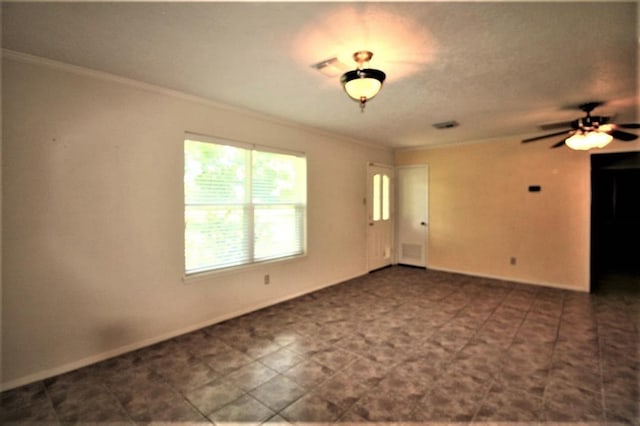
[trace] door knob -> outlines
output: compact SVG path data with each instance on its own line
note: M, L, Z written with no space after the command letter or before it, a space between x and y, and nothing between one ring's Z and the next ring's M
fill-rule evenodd
M427 225L426 222L424 222L424 221L419 224L422 226L426 226Z

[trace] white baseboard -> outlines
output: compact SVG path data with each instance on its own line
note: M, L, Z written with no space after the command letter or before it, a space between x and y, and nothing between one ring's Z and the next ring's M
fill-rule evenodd
M463 271L445 268L427 266L427 269L438 271L453 273L484 278L493 279L504 281L516 282L517 283L537 286L542 287L549 287L566 290L584 292L589 292L589 289L582 289L562 284L547 282L526 280L510 277L498 276L470 271Z
M0 392L8 390L39 381L75 370L84 367L155 344L185 334L243 315L317 291L326 288L339 284L366 274L366 271L364 273L346 277L336 282L315 285L302 291L276 299L260 302L250 306L195 324L157 336L127 345L120 347L53 368L47 369L6 382L0 383Z
M72 371L84 367L136 350L185 334L252 312L308 294L367 274L365 271L364 273L346 277L336 282L320 284L302 291L273 300L265 301L192 325L157 336L104 352L53 368L44 370L7 382L0 383L0 391L8 390ZM544 287L548 287L576 291L588 291L555 283L535 282L507 277L503 277L473 272L427 266L431 270L513 282Z

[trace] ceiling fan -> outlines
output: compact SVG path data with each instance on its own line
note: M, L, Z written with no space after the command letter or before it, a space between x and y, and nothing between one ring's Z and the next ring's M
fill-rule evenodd
M582 150L586 150L597 147L601 148L605 146L614 139L625 142L633 141L639 137L634 134L620 130L620 128L629 129L636 129L640 128L640 123L616 124L611 121L611 117L603 116L592 116L591 112L596 108L604 104L601 102L588 102L578 106L586 115L580 118L566 122L553 123L540 126L542 130L565 129L560 131L544 135L529 138L522 140L522 143L532 142L551 137L562 135L566 135L563 139L551 146L551 148L557 148L565 144L573 149Z

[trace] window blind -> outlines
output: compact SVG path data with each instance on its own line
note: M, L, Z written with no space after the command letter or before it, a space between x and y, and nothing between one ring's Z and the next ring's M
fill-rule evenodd
M185 270L188 274L304 254L306 245L305 238L306 206L306 159L302 156L187 139L184 144L185 166L184 192L185 196Z

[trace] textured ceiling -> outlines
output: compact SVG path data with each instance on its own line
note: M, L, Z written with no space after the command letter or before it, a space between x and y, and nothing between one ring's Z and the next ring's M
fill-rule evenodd
M499 2L427 2L209 3L32 3L2 3L2 47L9 49L107 72L169 88L331 132L390 147L439 145L512 136L521 137L543 134L538 125L577 118L582 112L569 107L588 101L608 101L595 113L616 115L616 121L637 121L638 93L638 4L634 2L559 3ZM352 67L351 53L365 49L375 52L370 65L388 73L382 92L368 104L363 114L341 89L338 76L330 78L311 68L312 64L335 56ZM439 131L431 124L455 119L461 126Z

